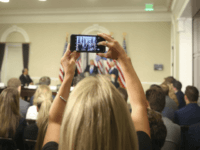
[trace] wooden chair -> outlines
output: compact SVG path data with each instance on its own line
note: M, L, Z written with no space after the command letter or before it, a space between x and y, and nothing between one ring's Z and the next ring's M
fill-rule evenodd
M36 140L25 139L24 142L25 146L25 150L34 150L35 148Z
M18 150L15 142L12 138L6 138L0 137L0 150Z

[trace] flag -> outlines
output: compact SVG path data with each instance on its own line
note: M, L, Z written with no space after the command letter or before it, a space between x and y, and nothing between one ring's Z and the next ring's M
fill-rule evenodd
M121 67L118 61L114 60L116 66L119 72L118 74L119 74L118 80L119 80L121 86L124 88L126 87L125 80ZM126 42L124 37L123 43L123 47L126 53L127 53L126 46Z
M82 73L82 69L81 65L82 67L81 62L81 53L79 57L76 61L76 64L78 72L78 74Z
M102 59L100 56L96 55L95 61L95 65L98 67L98 73L100 74L104 74L104 68L103 64Z
M59 78L61 82L63 82L64 76L64 70L61 64L60 65L59 74ZM66 42L64 48L63 54L62 57L64 55L67 49L68 43L69 42Z

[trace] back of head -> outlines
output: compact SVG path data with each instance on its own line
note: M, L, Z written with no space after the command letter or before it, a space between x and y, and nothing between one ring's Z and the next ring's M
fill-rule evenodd
M48 87L51 83L51 79L47 76L43 76L45 77L41 77L39 81L39 85L48 85Z
M162 88L160 86L156 84L153 84L149 87L152 88Z
M47 128L48 124L49 111L51 107L52 102L44 97L45 96L40 96L38 99L37 107L39 108L39 111L37 119L37 125L39 130L38 133L36 145L36 150L42 150L42 147L43 143Z
M34 95L34 99L33 102L34 100L34 105L38 104L37 103L38 97L42 95L47 99L52 100L50 101L54 100L52 98L52 92L48 86L46 85L42 85L38 86L38 87Z
M197 102L199 97L199 92L197 88L193 86L187 86L185 92L185 94L190 102Z
M174 82L175 78L173 76L169 76L164 79L165 80L164 83L166 84L170 84Z
M80 75L76 76L73 80L73 84L75 87L78 83L79 82L83 79L83 78L85 78Z
M138 149L138 144L136 132L126 103L123 98L114 86L105 77L101 76L97 76L95 77L87 77L78 83L70 95L64 114L62 123L61 128L60 134L59 150L70 149L83 150L120 150L124 149L129 150L134 150Z
M124 98L124 99L127 103L128 98L128 94L126 89L121 87L119 87L118 90L123 98Z
M163 108L164 110L165 104L165 95L162 89L156 88L152 88L146 91L146 98L149 102L151 109L156 110L154 111L162 112Z
M16 89L20 86L21 86L21 81L17 78L12 78L10 79L9 79L7 83L7 87L17 88Z
M181 82L180 82L176 80L174 80L173 83L173 87L174 87L179 91L181 91L182 86Z
M1 118L0 125L0 137L8 137L8 135L14 136L15 132L16 132L16 128L18 125L20 117L19 110L19 93L16 88L8 88L4 90L3 90L1 94L0 95L0 120Z
M169 86L166 84L161 84L160 86L162 89L166 97L167 96L169 95Z
M154 150L161 150L161 149L163 146L167 135L167 131L166 127L163 122L162 119L162 118L161 114L158 113L153 110L149 109L148 110L148 116L150 128L152 148Z

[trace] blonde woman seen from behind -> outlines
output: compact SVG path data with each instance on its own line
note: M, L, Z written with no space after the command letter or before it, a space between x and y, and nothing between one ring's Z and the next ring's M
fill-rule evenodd
M70 46L69 44L66 52L61 60L61 63L64 69L65 75L63 82L49 112L49 121L43 145L43 150L86 150L138 150L138 142L139 144L139 149L151 150L150 129L147 114L147 105L146 100L142 86L133 67L130 59L126 54L123 48L119 44L119 43L109 36L105 34L98 34L108 42L99 43L99 45L109 46L109 51L105 54L99 54L100 56L113 59L118 59L123 71L126 82L128 93L133 110L131 116L128 110L125 101L117 90L108 80L103 77L89 77L82 80L75 88L72 92L69 98L70 87L75 71L75 61L80 55L79 53L70 51Z

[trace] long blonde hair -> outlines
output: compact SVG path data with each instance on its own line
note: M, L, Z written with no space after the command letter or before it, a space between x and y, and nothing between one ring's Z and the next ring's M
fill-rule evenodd
M44 142L44 136L45 136L48 124L49 111L52 103L52 101L48 99L45 99L47 98L43 95L42 95L38 97L37 102L37 106L39 110L39 112L37 118L37 125L39 130L38 133L37 140L35 148L37 150L42 150L43 140Z
M63 120L61 126L60 135L59 150L66 150L64 149L73 150L112 150L138 150L138 142L136 133L132 119L126 103L123 98L114 86L105 77L99 76L94 77L88 77L79 82L74 89L70 95L68 99L67 105L64 113Z
M8 88L4 90L3 90L1 94L0 95L0 137L6 137L4 138L10 137L8 136L14 137L16 130L17 126L18 128L20 118L19 107L19 93L17 89L15 88Z
M34 100L34 105L38 104L37 103L38 97L42 95L44 95L46 98L47 99L52 101L53 100L52 97L52 92L48 86L46 85L40 85L37 89L34 95L34 99L33 102Z

